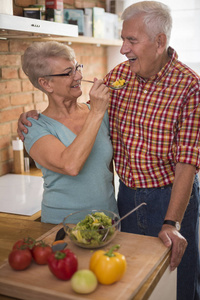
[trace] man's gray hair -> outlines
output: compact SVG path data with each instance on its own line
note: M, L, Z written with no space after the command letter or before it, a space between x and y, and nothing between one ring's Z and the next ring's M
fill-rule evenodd
M140 15L143 15L144 24L146 25L147 32L150 38L153 39L155 38L157 34L162 33L166 34L167 40L167 45L169 45L170 37L171 36L172 22L171 12L168 6L160 2L154 1L141 1L143 2L138 2L133 4L126 8L122 14L121 19L125 21L131 18L133 18Z

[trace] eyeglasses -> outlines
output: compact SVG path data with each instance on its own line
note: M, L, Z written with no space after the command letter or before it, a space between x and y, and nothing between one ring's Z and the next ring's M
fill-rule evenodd
M67 73L55 74L45 75L42 77L46 77L61 76L74 76L78 70L79 73L82 73L83 65L84 64L79 64L74 67L76 68L67 68L71 70Z

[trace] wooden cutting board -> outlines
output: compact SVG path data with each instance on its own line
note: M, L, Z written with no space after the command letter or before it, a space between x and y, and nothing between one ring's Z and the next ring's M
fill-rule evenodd
M133 299L134 296L150 276L159 264L167 255L169 251L158 238L150 237L119 232L110 244L101 249L107 249L116 244L120 244L120 249L117 251L125 255L127 260L127 270L123 278L118 282L108 286L99 284L96 290L92 294L84 295L76 294L71 288L70 281L62 281L58 279L49 271L48 266L41 266L37 265L33 262L27 270L21 271L16 271L12 270L7 261L0 266L0 294L22 299L33 300L78 300L82 299L105 300L110 300L114 299L119 300ZM79 265L77 269L88 269L90 258L94 251L77 247L66 237L65 240L68 244L68 246L77 256ZM49 245L54 241L56 233L62 226L58 225L39 238L45 240Z

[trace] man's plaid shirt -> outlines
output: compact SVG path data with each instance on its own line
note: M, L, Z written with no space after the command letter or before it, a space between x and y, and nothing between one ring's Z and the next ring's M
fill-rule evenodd
M200 79L198 75L185 65L178 60L176 52L172 48L168 48L168 52L171 59L161 70L157 75L146 81L138 76L131 73L128 61L120 64L113 69L105 78L105 84L112 84L115 80L124 79L129 82L128 86L121 90L115 91L111 90L111 101L109 109L110 127L110 132L114 150L115 168L121 180L129 187L135 187L146 188L163 186L173 183L174 177L175 166L177 162L192 164L198 169L200 164Z

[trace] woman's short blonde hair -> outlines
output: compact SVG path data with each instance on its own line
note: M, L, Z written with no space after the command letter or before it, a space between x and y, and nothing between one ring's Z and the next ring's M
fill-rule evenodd
M121 19L125 21L126 20L136 17L140 15L143 15L143 20L146 27L146 29L147 33L152 40L154 40L158 33L163 33L166 35L167 39L167 45L169 45L170 38L171 34L172 24L172 19L170 10L168 6L160 2L154 1L142 1L133 4L126 8L122 14Z
M64 58L67 60L71 61L75 60L75 54L73 49L68 46L64 44L53 41L47 42L34 42L26 49L24 54L21 59L22 63L22 68L24 72L28 77L33 86L43 91L43 90L38 82L39 78L52 73L52 67L49 63L49 58L53 58L60 57Z

